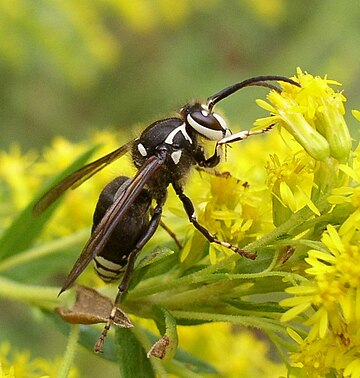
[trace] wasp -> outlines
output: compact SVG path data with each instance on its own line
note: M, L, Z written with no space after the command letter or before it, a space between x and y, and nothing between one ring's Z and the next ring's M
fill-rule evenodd
M283 76L257 76L232 85L209 97L206 102L195 101L188 103L181 108L177 117L161 119L149 125L140 136L99 159L86 165L68 176L42 196L33 208L34 214L40 214L45 210L68 189L76 187L125 154L131 152L132 159L137 171L134 177L119 176L105 186L100 196L94 213L92 232L89 239L66 279L59 294L69 289L92 260L99 276L105 281L114 281L123 272L111 313L100 337L95 346L95 351L100 352L109 329L114 321L115 314L123 295L128 289L131 276L137 256L156 231L161 221L162 210L167 198L167 188L171 185L180 200L191 223L210 242L226 247L246 258L255 259L256 255L229 243L218 239L208 230L198 222L192 201L184 192L183 183L190 169L195 166L205 169L217 166L221 159L223 146L269 131L274 125L255 131L247 130L232 134L223 117L213 111L216 104L244 87L261 86L280 91L278 87L270 82L277 81L285 82L298 86L297 82ZM211 156L206 156L202 139L216 142L214 152Z

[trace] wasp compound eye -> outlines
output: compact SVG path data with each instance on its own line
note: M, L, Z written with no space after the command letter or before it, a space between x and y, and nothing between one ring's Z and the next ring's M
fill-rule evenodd
M218 141L222 139L227 136L231 135L231 133L227 126L225 121L219 114L215 113L211 113L205 109L201 111L194 111L187 115L187 120L188 124L200 134L206 138L210 140Z

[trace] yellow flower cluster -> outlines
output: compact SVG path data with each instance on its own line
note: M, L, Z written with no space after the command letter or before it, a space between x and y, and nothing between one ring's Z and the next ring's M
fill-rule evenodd
M303 154L296 154L285 163L280 164L273 158L269 175L275 201L276 209L284 214L284 209L291 210L277 221L281 224L306 205L313 211L313 225L317 223L326 227L320 240L316 241L318 232L309 232L298 240L299 244L312 246L304 260L307 264L304 269L304 280L284 291L292 296L279 302L282 306L291 307L282 316L281 321L286 322L297 320L309 328L302 337L290 327L289 334L299 343L299 350L291 354L294 367L298 368L296 376L313 377L323 377L335 370L345 377L360 377L360 268L359 231L360 225L359 176L357 172L360 163L358 151L351 155L351 141L344 118L343 94L334 92L327 86L336 82L305 74L298 70L298 79L302 88L292 87L286 88L281 94L273 92L268 96L273 105L261 102L260 105L269 109L275 116L268 118L268 122L277 120L311 156L313 161L309 163L310 157L304 159ZM304 268L302 262L297 269Z
M218 238L240 246L255 240L269 231L272 227L269 194L263 184L259 187L253 184L256 174L256 169L245 179L245 174L240 174L242 178L236 177L236 170L233 163L224 167L221 173L216 171L208 173L204 172L193 174L186 188L197 207L197 214L199 221L211 231L217 234ZM229 249L216 245L210 245L209 249L210 261L213 265L220 259L233 253ZM246 152L248 148L232 151L231 160L236 161L241 161L243 167L256 166L256 162L250 160ZM182 253L182 259L185 260L192 247L193 240L197 236L189 226L189 237Z
M291 287L285 291L294 296L282 301L281 305L292 307L282 317L282 321L289 321L302 313L306 319L305 324L309 326L310 330L305 340L298 339L300 344L301 352L293 354L293 359L298 366L317 371L319 377L324 376L322 372L329 372L332 367L339 371L343 371L345 377L357 377L360 373L360 268L360 255L358 230L360 226L359 220L353 220L351 229L345 222L337 232L334 226L329 224L322 238L322 245L317 249L310 250L305 261L311 266L305 271L313 278L297 286Z
M100 146L92 158L97 158L118 147L115 136L108 132L96 132L88 140L78 144L74 144L60 137L55 138L53 142L43 153L40 158L35 152L22 153L18 145L13 145L8 152L0 151L0 189L1 207L0 229L8 225L13 219L13 215L23 209L33 198L36 193L44 189L51 178L68 167L70 162L89 148L85 146ZM119 163L115 163L91 179L87 184L67 193L65 206L59 206L55 215L49 223L43 236L48 239L63 236L80 229L90 226L94 208L101 189L114 177L119 174L131 175L133 171L127 159L121 159L121 169L119 169Z
M61 358L58 358L54 361L49 360L42 358L36 358L32 359L29 351L26 350L22 351L14 350L8 342L3 342L0 345L0 378L45 378L56 377L60 370L62 362ZM70 378L75 378L80 377L76 368L72 368L67 376Z
M319 211L311 199L311 192L313 188L314 173L315 167L314 160L302 151L299 151L287 156L281 160L277 154L271 156L267 164L267 169L268 175L267 182L269 187L272 191L273 199L273 221L276 226L280 225L289 218L290 215L297 212L305 206L309 207L313 213L319 215Z
M255 332L225 323L219 323L215 324L205 324L195 327L178 327L179 338L181 347L212 363L224 377L231 378L245 377L270 378L277 378L286 374L286 369L283 364L274 362L269 356L270 350L268 341L263 339ZM224 353L219 353L219 351L227 351Z
M131 295L135 295L137 310L152 303L168 306L181 316L190 312L189 319L207 319L220 322L219 314L236 320L234 324L262 326L280 351L286 343L285 327L289 326L289 334L298 343L289 347L291 363L289 374L298 377L323 377L334 371L346 377L360 377L360 210L360 148L352 152L351 140L345 120L344 95L328 87L338 82L309 75L299 70L296 79L302 87L284 83L282 93L272 90L268 96L268 102L258 101L260 106L271 112L270 116L256 121L255 127L267 127L275 123L281 125L281 133L272 133L243 142L228 151L228 161L213 171L193 171L184 190L194 202L199 221L220 239L257 253L259 257L254 262L232 259L227 249L211 245L207 256L207 242L189 223L176 195L170 189L162 220L185 242L180 258L170 270L142 282L127 297L131 309ZM100 156L120 146L111 133L97 133L87 143L74 145L58 137L41 159L34 153L22 154L17 147L0 155L1 228L10 222L13 213L25 206L49 177L62 170L89 145L102 144L107 149L99 148L96 154ZM100 191L112 178L124 174L132 177L134 170L124 159L115 163L75 191L70 191L46 228L45 239L61 236L90 225L93 210ZM221 352L218 363L230 378L232 372L225 367L239 365L235 374L263 374L262 368L276 372L279 367L266 359L258 360L267 353L266 346L247 332L237 333L227 325L213 327L202 334L201 328L179 329L187 345L200 344L198 334L210 349L212 337L216 337L216 351L226 350L229 338L240 356L245 353L243 345L256 345L257 371L242 369L241 360L225 361ZM170 238L160 229L147 247L151 248ZM183 276L184 269L199 264L206 267L196 272L192 281L191 273ZM288 309L281 315L277 293L285 288L288 297L279 303ZM262 305L251 296L258 295L269 298ZM12 374L9 366L4 374ZM354 110L355 119L360 114ZM195 296L199 303L191 301Z
M259 119L256 123L257 126L265 127L270 124L277 123L291 134L314 159L319 160L323 160L330 156L340 160L347 160L351 147L351 140L349 132L343 116L345 112L343 104L346 100L341 92L336 92L328 85L340 85L335 81L326 78L314 77L310 74L304 73L298 67L296 79L302 87L298 87L287 83L283 84L284 90L280 93L272 90L268 96L270 104L262 100L257 101L258 105L271 112L271 116L266 118Z

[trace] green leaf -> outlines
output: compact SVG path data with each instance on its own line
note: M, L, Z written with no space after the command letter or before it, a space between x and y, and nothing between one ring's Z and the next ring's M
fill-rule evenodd
M147 278L154 277L169 271L174 267L178 258L176 253L172 250L168 248L164 247L159 247L151 250L149 254L145 255L145 257L140 256L139 262L136 266L131 278L130 288L133 289L139 282L144 280Z
M132 378L135 376L145 378L155 378L155 373L143 347L132 331L130 329L116 328L116 340L117 348L116 352L121 378Z
M169 311L162 307L155 307L153 312L157 315L155 319L158 328L162 336L162 339L157 340L150 350L147 355L150 356L154 356L161 359L167 360L171 360L175 355L177 349L178 343L178 338L176 325L176 321Z
M79 344L80 344L87 349L92 353L94 353L94 347L101 333L101 328L97 327L84 325L80 325L80 329ZM98 354L98 356L106 360L116 362L115 345L114 337L110 334L106 337L106 341L102 347L102 353ZM68 323L63 320L58 313L42 310L42 313L53 322L60 331L62 333L67 336L68 336L72 325Z
M270 313L282 313L286 311L287 310L282 307L276 302L267 302L263 303L259 302L260 303L238 300L240 299L234 299L233 300L229 300L225 301L232 306L243 311L269 312Z
M218 372L212 365L205 361L181 349L177 349L173 360L165 362L165 366L174 365L176 366L180 364L189 371L200 374L214 374ZM144 332L151 343L154 344L158 340L158 336L155 335L151 332L145 329L144 328Z
M141 269L143 268L151 265L158 262L163 259L170 255L175 254L173 253L175 252L168 248L164 247L157 247L147 256L140 260L136 268L137 269Z
M38 194L34 199L23 211L19 213L10 226L3 234L0 240L0 261L11 255L11 257L25 250L31 246L33 242L39 235L61 201L58 201L52 205L49 209L39 216L35 217L32 212L33 207L40 196ZM91 156L98 147L92 147L73 162L68 168L58 175L56 177L45 189L41 191L42 193L46 192L62 179L83 165Z
M102 353L98 354L99 358L114 362L118 362L120 364L124 364L126 371L130 373L129 377L133 377L131 370L126 368L126 366L136 366L132 373L139 371L135 361L140 360L147 367L151 365L142 346L135 336L131 333L122 331L131 331L116 327L116 338L110 333L107 337L105 342L102 347ZM172 361L163 361L164 367L170 372L180 371L178 370L199 374L215 374L219 372L209 363L183 350L178 348ZM80 330L79 343L94 354L94 346L102 331L97 327L93 326L81 325ZM65 335L69 334L71 325L63 321L61 317L56 313L44 310L41 310L43 314L52 320L59 330ZM145 329L141 329L151 343L154 344L160 337ZM145 375L141 377L155 377L151 366L150 367L151 375ZM127 377L127 375L122 375L122 377ZM141 327L136 324L135 327Z
M189 370L195 373L202 374L216 374L219 372L212 365L205 361L183 350L179 349L178 349L175 355L175 359L174 360L180 363Z
M257 250L257 256L255 260L252 260L244 258L239 258L236 264L235 272L238 272L243 274L248 273L255 273L260 272L266 269L270 264L273 258L273 253L274 253L272 249L267 247L260 247L262 248ZM246 251L246 246L245 249Z

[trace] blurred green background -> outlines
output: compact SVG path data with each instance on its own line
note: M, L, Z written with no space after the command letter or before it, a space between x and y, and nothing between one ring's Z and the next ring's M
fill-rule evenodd
M172 114L191 98L205 98L228 85L256 75L294 75L297 66L315 75L325 76L342 82L349 100L348 109L359 108L360 50L360 4L358 0L308 0L296 1L274 0L128 0L51 0L5 0L0 2L0 150L7 150L14 143L19 143L25 151L47 146L55 135L62 135L73 141L80 141L91 130L111 129L124 132L135 125L146 125L155 120ZM0 301L1 329L0 339L16 340L17 326L21 324L21 343L40 355L62 353L66 342L63 337L57 347L48 348L51 339L58 340L60 336L47 324L25 324L30 321L22 305ZM251 88L230 98L220 105L234 130L249 128L256 117L264 114L253 101L267 92L263 89ZM92 356L94 365L93 376L98 376L105 366ZM46 345L32 345L46 326ZM356 121L348 114L347 119L352 128L353 136L357 138ZM78 363L85 365L91 362L88 355Z
M1 137L0 147L5 148L16 141L26 149L47 145L54 135L61 134L75 141L81 139L89 129L111 128L121 131L138 123L146 124L170 114L192 98L206 98L227 85L255 75L272 74L293 75L297 66L314 74L325 75L342 82L353 107L359 107L360 49L360 5L358 1L316 0L289 1L281 0L203 0L143 0L43 1L13 0L0 2ZM221 104L230 121L242 128L248 128L256 115L262 114L253 103L254 99L264 94L264 90L251 89L235 96Z

